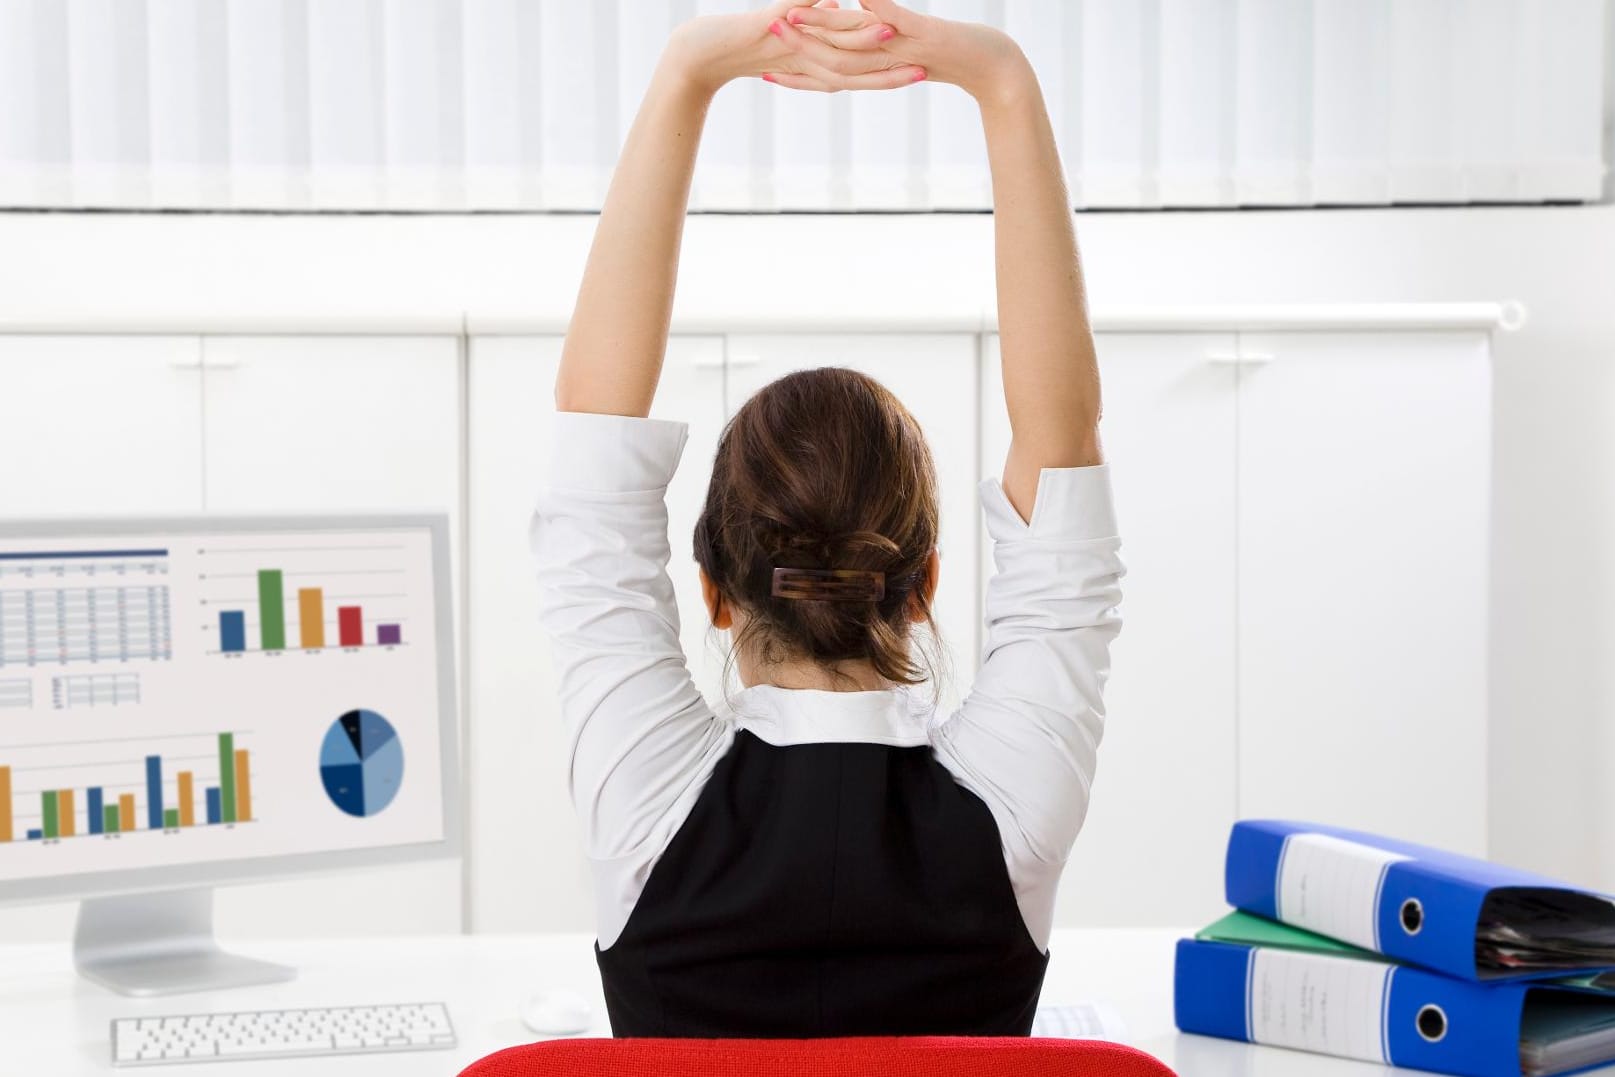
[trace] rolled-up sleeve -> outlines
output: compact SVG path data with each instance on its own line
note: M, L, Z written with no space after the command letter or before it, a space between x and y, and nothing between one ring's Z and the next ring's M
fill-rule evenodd
M996 569L986 589L986 635L979 675L959 710L940 723L933 735L934 750L958 780L985 801L997 822L1009 869L1028 927L1041 946L1047 945L1057 878L1085 817L1104 720L1103 689L1109 672L1109 647L1119 631L1120 581L1124 573L1107 466L1042 470L1030 522L1022 520L995 479L981 483L980 493Z
M595 860L642 859L629 874L641 880L682 817L672 809L689 795L723 739L723 728L692 681L680 643L678 612L667 566L670 554L665 496L687 438L687 425L663 420L566 412L555 415L546 482L542 482L529 534L541 590L541 621L550 638L559 685L559 705L570 741L569 789L583 826L586 853Z

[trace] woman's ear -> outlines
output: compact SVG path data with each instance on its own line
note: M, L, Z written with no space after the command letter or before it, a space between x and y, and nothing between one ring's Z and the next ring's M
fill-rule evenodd
M703 568L698 568L703 598L712 626L720 630L727 630L732 627L733 619L729 605Z
M916 593L924 602L916 602L910 613L910 620L916 623L923 622L927 617L926 611L933 607L935 594L939 581L940 562L938 550L934 549L928 555L924 569L924 576Z

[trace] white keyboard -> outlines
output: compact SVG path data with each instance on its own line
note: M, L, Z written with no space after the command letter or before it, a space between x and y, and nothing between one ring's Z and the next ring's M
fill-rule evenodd
M446 1008L441 1002L263 1011L117 1019L112 1022L112 1058L114 1066L136 1066L179 1062L299 1057L452 1048L457 1042Z

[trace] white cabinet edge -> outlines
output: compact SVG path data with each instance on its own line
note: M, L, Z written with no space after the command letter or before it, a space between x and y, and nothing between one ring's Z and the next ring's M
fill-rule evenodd
M564 335L570 314L560 311L429 311L406 314L194 311L145 312L79 310L43 312L0 312L0 335L264 335L469 336ZM1320 304L1099 307L1090 313L1094 330L1102 332L1429 330L1516 331L1526 323L1526 307L1513 300L1450 303ZM988 307L978 310L843 312L674 311L671 329L675 334L774 333L988 333L997 331L996 310Z

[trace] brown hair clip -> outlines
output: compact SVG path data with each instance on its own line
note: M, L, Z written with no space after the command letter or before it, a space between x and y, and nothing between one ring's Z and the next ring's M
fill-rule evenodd
M870 570L821 569L774 567L772 571L771 595L778 598L820 601L879 601L885 596L885 577L882 572Z

